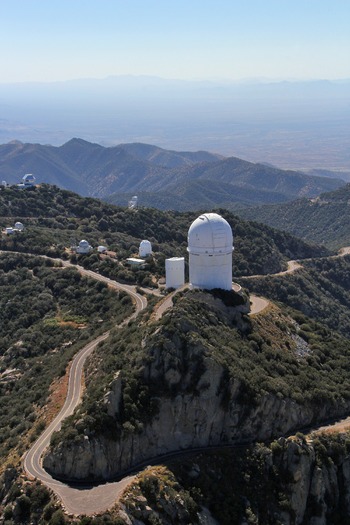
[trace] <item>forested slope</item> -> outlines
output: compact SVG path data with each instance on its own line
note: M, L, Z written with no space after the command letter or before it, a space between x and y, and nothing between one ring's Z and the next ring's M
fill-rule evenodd
M302 199L281 205L265 206L238 211L239 215L245 218L258 221L268 225L288 232L310 242L314 242L328 247L333 249L350 244L350 216L349 212L350 192L350 184L333 192L325 193L314 199Z
M106 328L112 322L117 322L126 316L131 312L131 300L124 294L118 294L109 290L106 285L81 277L74 268L64 269L54 265L50 260L13 254L1 254L0 259L0 380L0 456L3 466L9 453L22 455L30 440L45 426L45 421L40 419L42 415L42 408L48 401L50 386L54 380L64 375L67 364L77 350L98 332Z
M24 251L66 257L65 247L70 247L71 242L85 238L94 246L104 244L117 254L117 259L101 261L96 253L80 258L83 264L92 269L98 268L102 273L129 282L150 283L152 275L159 277L164 276L165 257L186 256L188 228L199 212L162 212L158 210L141 208L135 211L107 204L97 199L84 198L53 186L42 185L22 192L11 188L0 191L0 227L10 226L19 218L25 225L25 229L20 235L4 236L0 242L0 249ZM321 256L329 253L326 249L308 244L292 236L252 222L244 221L226 210L221 210L222 214L232 227L234 236L233 275L244 275L276 272L284 268L286 260L290 259ZM149 265L148 271L132 272L124 264L125 258L138 253L139 242L143 239L151 240L154 254L153 259L148 261Z

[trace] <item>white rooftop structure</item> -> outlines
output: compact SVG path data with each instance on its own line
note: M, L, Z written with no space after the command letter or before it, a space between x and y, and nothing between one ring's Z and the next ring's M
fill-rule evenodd
M8 235L10 235L14 233L14 229L11 227L6 227L5 229L5 233Z
M107 247L102 245L99 245L97 248L98 253L105 253L107 251Z
M76 248L76 253L81 254L85 254L89 253L92 249L92 246L85 240L81 240Z
M145 266L146 263L145 262L143 259L133 258L127 258L126 261L130 266L137 267L141 267Z
M190 284L194 287L206 289L220 288L226 290L232 290L232 261L233 241L232 229L226 220L216 213L205 213L197 218L190 227L188 233L189 273Z
M152 254L152 246L150 241L146 240L142 240L139 247L139 256L142 257L146 257Z
M165 263L166 277L166 283L165 285L166 289L171 288L176 289L184 285L185 281L185 261L184 257L174 257L172 258L166 259Z

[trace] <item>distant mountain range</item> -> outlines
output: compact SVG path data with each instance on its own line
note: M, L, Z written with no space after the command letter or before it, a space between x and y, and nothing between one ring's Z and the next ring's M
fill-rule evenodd
M233 157L227 158L203 151L193 152L176 152L150 145L137 143L106 147L79 139L73 139L59 147L36 144L25 144L15 141L0 146L0 178L10 183L19 182L25 173L34 173L38 182L46 182L78 193L84 196L91 196L106 199L113 203L125 205L133 194L138 194L140 205L169 209L185 210L207 208L224 207L232 209L251 205L283 202L303 196L314 197L323 192L336 189L345 184L342 180L328 177L310 176L299 172L282 170L265 164L256 164Z
M264 161L284 169L300 170L327 169L349 182L350 159L349 152L350 80L271 81L260 79L239 82L167 79L147 76L115 76L106 78L79 79L60 82L48 82L0 83L0 143L4 144L12 140L58 146L75 137L107 146L132 142L156 144L162 148L182 151L203 149L216 152L227 157L234 156L254 162Z
M312 242L332 248L337 248L350 244L350 216L349 212L350 194L350 184L346 185L333 192L325 193L316 198L310 199L305 198L279 205L269 205L237 211L242 218L254 220L290 233L307 241Z

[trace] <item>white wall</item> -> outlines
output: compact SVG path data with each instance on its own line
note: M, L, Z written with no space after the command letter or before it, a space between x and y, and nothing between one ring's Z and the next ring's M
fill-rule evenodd
M190 254L189 257L189 276L190 284L194 287L206 289L220 288L226 290L231 290L232 286L232 252L228 254L211 255L205 254L200 255Z
M185 281L185 261L183 257L182 258L178 257L173 257L175 258L166 259L165 263L166 275L166 288L178 288L184 285Z

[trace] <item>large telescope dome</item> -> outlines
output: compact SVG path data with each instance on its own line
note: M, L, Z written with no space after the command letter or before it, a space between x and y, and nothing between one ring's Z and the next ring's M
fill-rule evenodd
M228 222L222 217L215 213L205 213L197 218L190 227L188 233L188 249L189 253L200 254L208 253L208 254L231 253L233 249L233 239L232 230Z
M188 232L188 239L189 265L190 282L192 286L205 289L221 288L227 290L231 290L232 286L232 262L233 240L232 230L228 222L222 217L215 213L206 213L199 216L191 225Z

